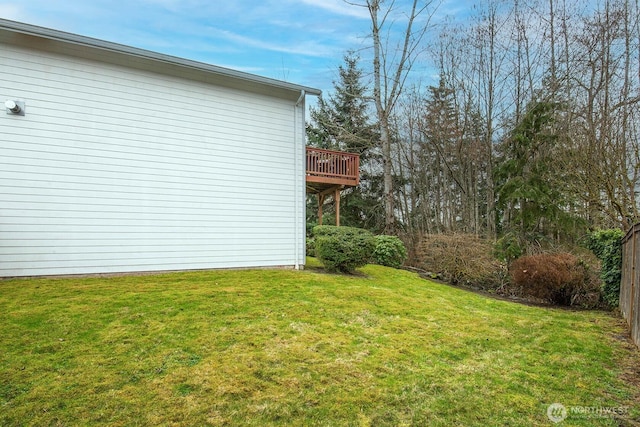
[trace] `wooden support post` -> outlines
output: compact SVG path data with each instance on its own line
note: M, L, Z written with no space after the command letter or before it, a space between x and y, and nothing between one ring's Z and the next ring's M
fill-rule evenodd
M325 194L319 192L318 197L318 225L322 225L323 211L323 207L325 196Z
M317 193L318 201L318 225L322 225L323 207L327 197L332 195L336 206L336 226L340 226L340 203L341 191L344 186L339 185L337 186L333 186L321 192Z
M335 188L334 196L334 200L336 205L335 209L336 215L336 226L340 226L340 187Z

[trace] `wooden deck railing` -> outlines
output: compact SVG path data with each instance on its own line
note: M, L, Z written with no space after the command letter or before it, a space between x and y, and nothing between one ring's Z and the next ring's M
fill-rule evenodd
M313 183L357 186L359 182L359 155L351 153L321 149L310 147L306 147L306 180Z

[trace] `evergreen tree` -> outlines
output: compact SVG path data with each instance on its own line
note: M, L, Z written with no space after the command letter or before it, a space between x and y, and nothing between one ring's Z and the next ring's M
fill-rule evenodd
M318 100L318 106L310 110L312 124L307 125L307 131L310 144L316 147L356 153L365 158L369 153L370 149L376 145L377 135L375 128L369 121L366 97L366 88L362 82L362 71L358 67L359 57L351 52L344 56L344 64L339 67L339 81L333 83L334 91L326 101L321 95Z
M555 168L555 158L558 154L557 136L553 125L558 106L556 103L541 101L530 104L522 117L502 146L500 160L496 170L498 206L503 215L503 232L516 234L521 243L526 245L534 239L547 238L561 238L575 226L577 220L571 211L570 198L566 190L566 184L562 185L564 172Z
M344 64L339 67L339 80L333 82L334 90L327 99L319 97L317 107L310 109L311 123L307 124L307 134L309 145L319 148L350 152L360 154L360 185L344 192L341 199L341 224L378 231L384 224L384 216L379 207L382 194L380 172L376 166L379 156L375 148L379 139L375 124L369 123L369 113L367 109L366 87L362 82L362 72L358 65L359 57L350 51L344 58ZM308 222L317 222L315 205L310 204L308 211Z
M434 229L440 232L447 231L452 231L456 229L456 218L460 216L460 192L465 190L462 180L459 144L461 140L458 128L457 113L454 105L453 90L445 84L445 79L441 75L438 87L430 85L425 105L425 113L422 131L424 139L420 157L428 156L429 162L423 163L423 172L431 175L432 188L422 196L426 200L431 199L433 213Z
M423 224L422 228L431 232L446 232L457 231L478 233L481 228L481 217L486 211L486 203L481 198L480 192L486 187L486 182L481 173L486 168L484 162L486 156L483 144L483 125L482 120L476 111L461 111L455 97L455 91L447 82L445 76L441 74L439 86L430 86L422 107L422 117L419 125L422 137L415 158L418 164L414 172L414 181L420 185L416 190L419 195L420 205L428 204L428 209L421 205L417 211L427 223Z

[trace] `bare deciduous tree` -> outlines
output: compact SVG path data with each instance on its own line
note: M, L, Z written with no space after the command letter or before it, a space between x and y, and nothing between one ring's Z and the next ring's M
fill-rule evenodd
M385 232L390 234L394 232L396 224L396 217L394 203L392 141L391 119L398 100L402 93L407 79L422 47L422 41L430 26L430 21L437 5L434 0L423 1L413 0L409 10L402 14L404 29L397 43L383 37L391 37L391 28L397 15L395 0L366 0L363 4L344 0L349 4L367 8L371 19L371 33L373 53L372 65L373 69L373 96L379 128L383 167L385 222Z

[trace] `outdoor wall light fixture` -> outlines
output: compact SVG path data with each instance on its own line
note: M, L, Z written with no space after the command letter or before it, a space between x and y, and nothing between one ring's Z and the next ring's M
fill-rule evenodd
M11 100L7 100L4 104L6 109L7 114L10 114L24 116L25 114L25 107L24 102Z

